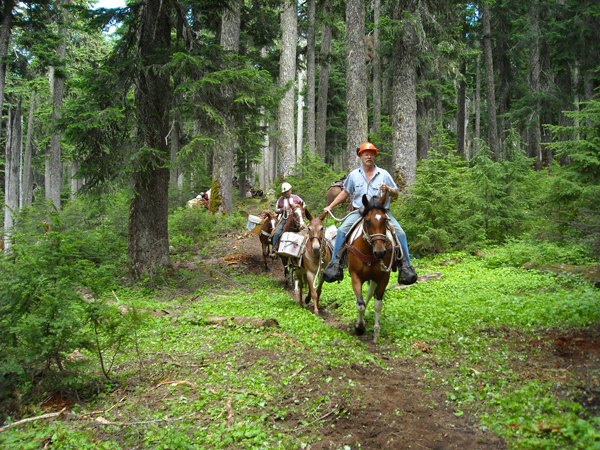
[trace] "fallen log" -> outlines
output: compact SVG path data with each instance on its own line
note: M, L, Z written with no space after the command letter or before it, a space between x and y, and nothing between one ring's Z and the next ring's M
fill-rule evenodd
M178 314L174 313L167 315L176 320L183 318L193 324L198 325L215 325L227 327L232 326L248 326L252 328L275 327L279 327L277 320L273 318L256 318L240 316L227 316L215 315L193 314Z

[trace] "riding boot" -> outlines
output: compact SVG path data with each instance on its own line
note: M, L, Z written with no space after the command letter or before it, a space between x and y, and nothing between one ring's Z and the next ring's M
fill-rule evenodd
M406 260L403 256L401 260L402 261L398 261L399 265L398 278L398 284L410 285L415 283L418 278L417 274L413 266L407 264Z
M329 264L326 267L323 273L323 281L330 283L335 281L339 281L343 280L344 274L344 258L345 250L341 250L338 254L335 259L331 260Z

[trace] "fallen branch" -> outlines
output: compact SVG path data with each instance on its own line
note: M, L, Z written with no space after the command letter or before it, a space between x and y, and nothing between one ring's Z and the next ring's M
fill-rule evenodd
M195 413L193 413L173 419L159 419L147 421L127 422L110 422L102 417L97 417L94 421L101 425L112 426L127 426L140 425L165 422L163 423L170 423L180 421L184 419L195 415Z
M232 405L232 397L229 397L226 405L226 409L228 413L226 425L226 428L232 428L235 420L235 414Z
M128 397L124 396L119 400L113 406L106 410L101 410L95 411L88 413L82 415L82 418L89 418L85 416L89 416L99 414L105 414L109 412L113 409L124 400Z
M65 407L57 413L49 413L45 414L35 417L27 418L13 423L2 427L0 427L0 432L2 432L17 426L27 423L35 421L44 419L55 418L61 415L66 409Z
M277 320L273 318L257 318L238 316L202 315L204 314L186 314L182 315L172 314L168 317L177 318L182 317L190 321L190 323L198 325L216 325L228 327L232 325L243 326L251 326L252 328L273 327L279 327Z
M294 431L298 431L302 429L306 428L311 425L317 422L325 419L329 416L338 412L336 409L333 409L333 410L321 417L301 427L295 429Z

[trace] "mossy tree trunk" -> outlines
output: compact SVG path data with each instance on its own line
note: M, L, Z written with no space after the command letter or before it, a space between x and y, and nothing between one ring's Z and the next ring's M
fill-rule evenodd
M346 65L347 71L346 75L347 91L346 103L347 111L347 142L345 162L345 169L350 171L360 166L360 161L357 157L356 150L367 140L368 122L367 108L366 73L365 28L365 5L364 0L346 0Z
M140 13L140 31L138 53L141 63L135 82L135 105L138 115L138 123L137 136L140 147L138 159L140 166L134 176L134 196L130 203L129 220L128 255L132 274L137 277L146 272L152 273L158 267L170 266L168 231L168 197L170 152L165 139L169 130L169 107L171 103L171 90L169 74L164 72L161 66L168 61L165 50L170 46L170 27L168 3L161 0L148 0Z

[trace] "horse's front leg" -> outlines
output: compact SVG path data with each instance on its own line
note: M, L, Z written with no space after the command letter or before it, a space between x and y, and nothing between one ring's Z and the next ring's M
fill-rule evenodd
M307 282L309 286L310 296L313 301L313 310L315 315L319 315L318 305L321 288L322 281L320 281L317 289L314 288L314 280L315 274L307 270ZM307 297L307 304L308 302L308 295Z
M380 333L380 326L379 324L380 320L381 312L383 308L383 298L387 284L387 283L380 282L379 287L375 284L375 288L373 290L375 294L375 298L374 305L375 315L374 334L373 343L377 343ZM371 292L371 285L368 291ZM372 280L371 284L373 285L374 283Z
M364 316L366 308L366 304L364 301L362 293L362 287L363 281L354 273L351 274L352 280L352 284L353 290L355 294L356 300L356 304L358 315L355 324L355 331L357 335L363 335L366 330L366 324L364 320Z

